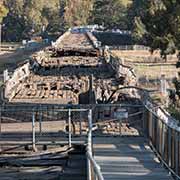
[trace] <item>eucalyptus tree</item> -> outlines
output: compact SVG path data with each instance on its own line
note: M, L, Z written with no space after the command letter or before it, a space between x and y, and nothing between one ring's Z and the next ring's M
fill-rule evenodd
M166 59L167 54L172 54L177 53L178 60L177 64L177 68L179 68L180 66L180 1L178 0L142 0L135 0L132 6L134 6L135 7L138 3L138 1L141 1L141 5L140 3L138 7L142 9L137 11L134 17L135 26L134 31L134 36L138 39L139 39L143 40L145 44L151 47L152 52L156 49L160 49L161 53L161 56ZM179 72L179 77L176 77L173 82L175 86L176 91L176 95L179 100L179 105L180 103L180 74Z
M110 0L112 1L106 0L95 0L94 2L92 14L93 15L92 18L94 23L97 24L103 25L105 28L110 29L114 28L127 29L127 20L128 22L127 15L127 0L125 3L121 3L124 1L118 0Z

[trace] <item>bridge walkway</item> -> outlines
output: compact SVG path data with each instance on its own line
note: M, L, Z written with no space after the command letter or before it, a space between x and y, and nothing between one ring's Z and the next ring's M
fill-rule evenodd
M101 168L101 171L105 180L143 180L173 180L173 179L166 169L162 165L149 146L147 140L143 137L121 137L123 138L117 137L93 137L93 146L94 156L96 161Z

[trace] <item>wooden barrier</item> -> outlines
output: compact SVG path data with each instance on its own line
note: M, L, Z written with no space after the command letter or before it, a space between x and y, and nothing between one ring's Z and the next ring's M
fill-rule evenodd
M179 173L180 165L180 145L179 132L176 128L172 128L153 112L147 108L146 111L146 116L145 118L147 126L145 131L148 138L153 149L158 156L162 163L162 164L166 166L175 178L176 179L180 179L180 171Z

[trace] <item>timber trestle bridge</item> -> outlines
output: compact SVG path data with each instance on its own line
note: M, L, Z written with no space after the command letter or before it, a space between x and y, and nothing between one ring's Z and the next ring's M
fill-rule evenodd
M0 159L1 168L0 173L1 177L5 179L11 179L12 170L8 169L9 174L8 178L4 175L3 166L3 162L7 165L14 166L11 164L5 163L4 154L10 154L14 152L19 153L28 150L35 153L46 151L52 148L59 147L64 148L63 152L67 153L67 157L62 157L57 159L57 151L55 151L56 156L55 158L52 151L47 159L47 154L40 158L41 163L36 159L37 163L44 167L49 163L51 167L56 166L56 172L61 172L57 177L62 180L69 179L107 180L132 180L149 180L153 179L162 180L180 179L179 175L180 159L180 151L179 130L177 124L168 121L165 113L158 107L153 109L148 103L144 104L106 104L93 106L79 106L49 105L34 105L27 107L23 105L5 105L1 107L0 112L1 117L0 134L0 138L1 154L3 155ZM25 167L34 166L32 161L27 161L23 159L20 164ZM64 166L62 165L65 160L60 158L68 159ZM53 175L46 179L56 179ZM159 112L165 114L159 117ZM57 167L61 166L62 169L57 169ZM59 166L57 162L61 162ZM7 161L10 162L7 156ZM44 156L46 157L43 161Z

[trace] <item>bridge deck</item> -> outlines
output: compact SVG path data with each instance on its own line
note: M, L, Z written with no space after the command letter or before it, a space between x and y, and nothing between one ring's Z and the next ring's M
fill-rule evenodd
M159 179L168 180L174 179L169 175L167 170L162 166L150 148L145 138L141 137L125 137L121 138L115 137L107 137L97 138L97 137L93 139L93 146L95 158L96 162L100 165L105 180L121 180L119 179L127 180L125 179L132 180L161 180Z

